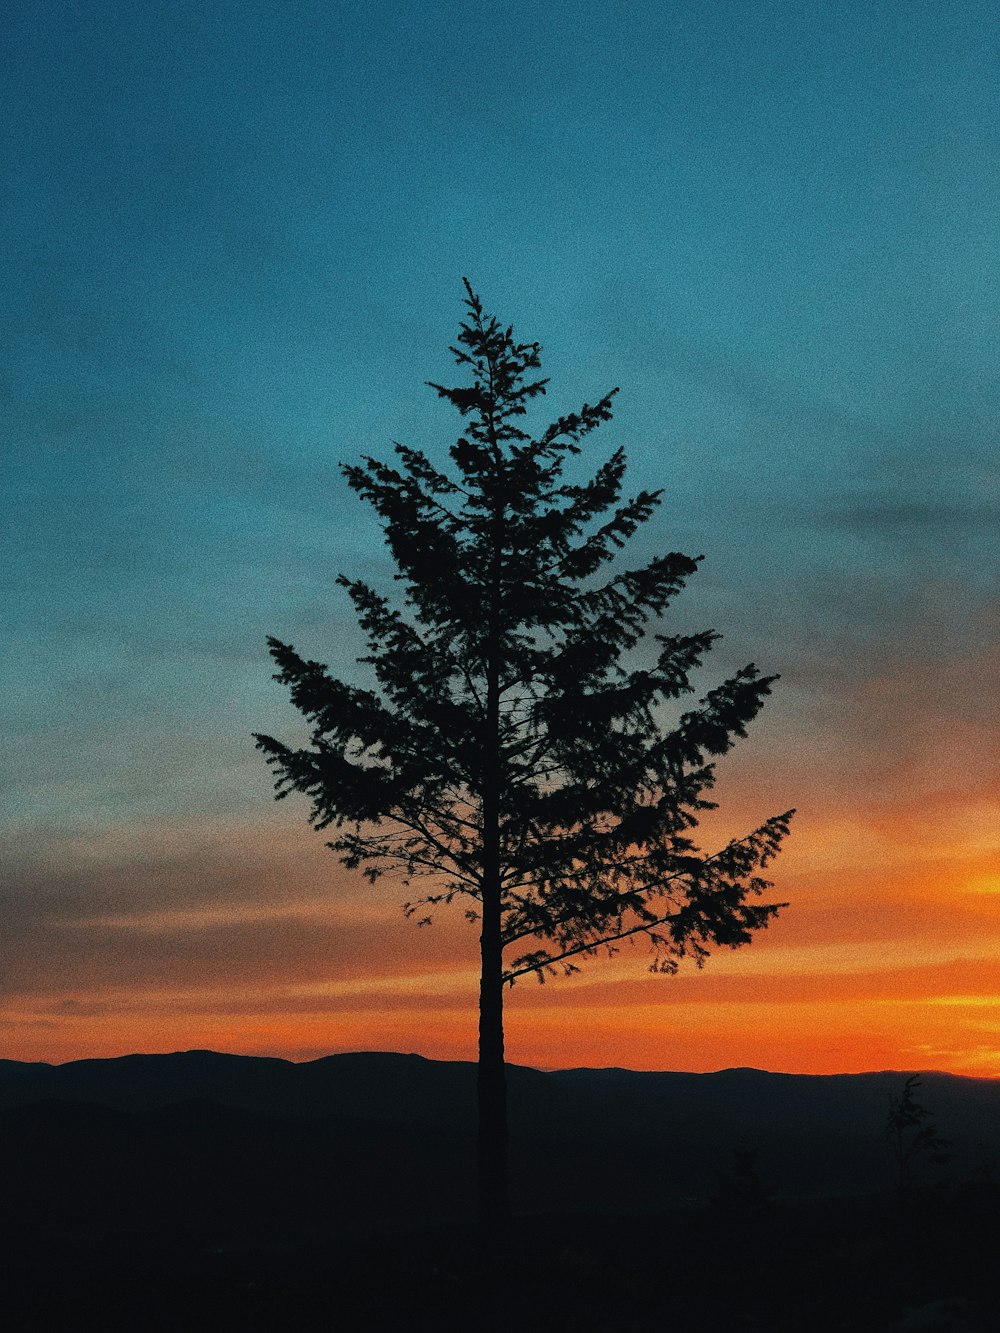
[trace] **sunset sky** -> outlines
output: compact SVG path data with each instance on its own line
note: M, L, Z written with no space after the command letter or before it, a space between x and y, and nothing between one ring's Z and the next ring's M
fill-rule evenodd
M794 804L800 815L773 877L787 909L753 945L671 978L649 975L642 945L544 987L522 980L508 997L507 1056L520 1064L709 1070L737 1064L811 1073L915 1067L1000 1076L1000 875L998 871L997 404L1000 393L1000 11L993 0L771 0L463 4L429 0L178 0L170 4L14 0L3 21L0 400L4 415L2 868L0 872L0 1057L46 1061L200 1047L303 1059L341 1050L393 1049L446 1058L474 1057L477 938L458 912L421 931L403 919L399 885L370 886L338 866L294 799L277 804L251 731L292 738L298 720L272 676L264 638L272 633L347 674L361 645L336 574L392 578L377 528L335 467L403 440L443 460L459 419L422 384L449 378L465 273L494 312L541 346L550 388L538 425L620 384L615 420L591 438L594 467L619 443L630 455L630 488L665 487L665 502L628 552L630 564L670 548L706 556L668 625L722 631L703 684L751 660L782 678L751 734L723 764L706 849Z

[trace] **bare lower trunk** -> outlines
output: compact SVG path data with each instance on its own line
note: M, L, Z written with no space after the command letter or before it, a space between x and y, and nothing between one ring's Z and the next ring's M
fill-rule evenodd
M487 1244L499 1240L506 1230L510 1215L507 1176L508 1140L504 1054L502 969L500 939L499 902L495 901L488 906L484 896L483 927L481 942L482 967L480 990L478 1088L478 1187L480 1231Z

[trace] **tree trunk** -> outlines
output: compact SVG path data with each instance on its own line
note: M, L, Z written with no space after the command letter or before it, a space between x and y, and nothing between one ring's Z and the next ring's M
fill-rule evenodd
M500 742L500 641L503 520L502 503L497 502L492 523L492 554L489 574L485 666L486 684L485 717L482 758L482 912L478 1071L478 1190L480 1231L485 1253L497 1254L510 1217L507 1176L508 1141L504 1052L503 1011L500 822L501 755ZM491 419L490 434L498 476L502 474L502 464Z
M478 1109L478 1193L480 1230L483 1241L492 1250L506 1231L510 1216L507 1177L507 1120L503 1022L502 960L500 933L499 888L497 884L495 893L488 896L484 890L479 1019Z

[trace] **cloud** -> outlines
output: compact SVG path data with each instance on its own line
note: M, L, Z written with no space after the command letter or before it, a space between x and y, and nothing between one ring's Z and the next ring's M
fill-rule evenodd
M974 1003L983 996L1000 1005L1000 960L995 956L965 956L925 963L824 970L819 958L814 969L783 971L781 953L771 953L760 969L718 972L710 961L702 971L688 971L673 977L624 977L619 969L614 980L601 980L596 969L569 983L553 983L551 995L528 987L516 991L510 1002L522 1011L558 1004L574 1008L638 1007L663 1006L668 1015L676 1006L740 1003L756 1005L830 1005L875 1001L899 1004L930 1000ZM800 1015L793 1026L806 1022ZM765 970L769 961L776 970Z
M943 499L922 501L901 500L895 495L886 495L881 500L868 497L847 503L831 512L828 520L831 526L888 540L929 536L937 540L956 541L966 533L979 534L985 531L995 532L998 516L996 508L985 503Z
M180 992L205 983L219 991L249 987L263 994L277 987L367 978L377 992L380 977L417 966L429 974L442 967L453 967L458 950L454 930L438 927L422 930L401 919L361 917L335 910L321 912L267 910L255 912L236 905L228 915L189 915L184 920L156 914L117 918L38 918L25 922L8 943L3 982L5 993L24 997L60 991L87 992L99 998L101 991ZM467 957L475 956L475 938L469 932Z
M207 980L214 988L251 984L261 988L350 977L389 977L417 967L431 973L475 955L475 935L458 912L442 912L432 927L421 930L403 917L401 905L409 893L390 879L373 888L341 867L322 842L305 827L250 828L244 825L188 827L177 823L171 828L134 829L126 826L100 834L58 839L36 853L9 859L0 893L0 931L5 941L4 991L28 995L53 990L99 992L123 988L181 990Z

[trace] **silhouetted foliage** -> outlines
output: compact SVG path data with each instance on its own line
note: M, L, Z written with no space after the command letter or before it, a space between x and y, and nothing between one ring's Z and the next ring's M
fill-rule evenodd
M641 935L651 946L651 970L671 974L685 955L701 964L713 946L739 947L769 922L781 905L757 901L770 884L760 875L788 832L789 811L707 855L690 836L702 812L713 808L714 761L744 735L774 681L749 664L711 690L670 726L659 709L691 691L690 677L718 637L714 632L652 635L653 659L631 667L626 660L697 567L697 561L674 551L601 580L598 576L661 502L660 490L621 499L626 459L620 447L583 483L567 480L564 469L592 431L611 418L613 391L531 435L521 427L530 404L545 393L538 343L522 343L490 315L466 282L468 312L451 353L471 381L458 387L430 386L462 416L465 431L449 451L453 468L443 472L420 450L396 444L394 465L369 457L341 469L350 487L377 512L405 594L400 605L359 578L339 577L367 636L376 689L352 686L273 637L268 643L281 680L312 728L311 745L297 750L261 734L256 741L274 770L279 799L296 790L311 798L313 826L337 830L328 846L373 880L388 870L400 871L406 883L430 876L430 890L406 904L405 911L424 925L439 905L458 902L481 928L480 1045L480 1182L484 1224L506 1212L502 990L521 976L574 972L579 959Z
M919 1074L913 1074L907 1078L900 1092L889 1096L889 1108L885 1128L885 1132L895 1166L897 1187L902 1193L913 1186L921 1169L929 1165L943 1165L951 1160L949 1141L940 1135L928 1109L917 1099L917 1090L921 1086Z
M717 1192L712 1202L719 1209L738 1215L755 1214L765 1209L770 1199L771 1192L763 1182L758 1171L759 1147L754 1146L744 1135L732 1150L732 1163L727 1170L719 1172Z

